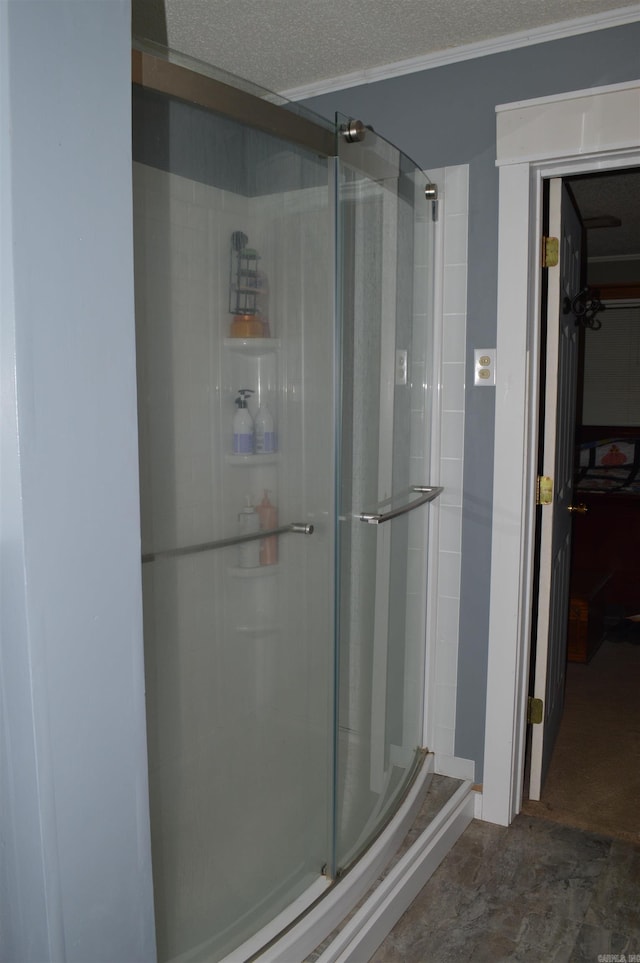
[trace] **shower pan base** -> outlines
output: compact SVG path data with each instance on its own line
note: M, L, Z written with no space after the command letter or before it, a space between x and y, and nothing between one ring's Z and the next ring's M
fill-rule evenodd
M392 821L354 867L334 884L317 883L307 891L309 910L295 921L294 912L300 913L300 901L224 959L221 963L238 963L239 959L261 963L290 963L294 959L303 961L310 957L318 963L360 963L372 954L436 869L474 816L474 795L471 781L463 781L418 837L394 863L401 845L422 807L434 774L434 755L427 754L413 785ZM335 935L319 955L315 953L335 930ZM382 881L372 890L373 884L382 877Z

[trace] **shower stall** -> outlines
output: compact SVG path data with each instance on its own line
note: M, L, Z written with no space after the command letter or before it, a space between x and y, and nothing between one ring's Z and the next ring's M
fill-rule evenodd
M151 823L158 958L186 962L247 959L239 948L288 910L292 919L345 875L392 817L424 758L423 736L429 504L441 490L432 486L430 451L433 224L432 185L401 152L361 124L339 117L334 126L263 93L171 59L133 52L134 222L145 650Z

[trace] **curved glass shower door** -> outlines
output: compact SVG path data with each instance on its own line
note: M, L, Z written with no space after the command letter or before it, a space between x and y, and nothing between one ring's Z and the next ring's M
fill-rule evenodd
M141 86L134 87L134 220L146 682L152 843L158 960L211 963L230 953L306 892L318 895L328 885L322 869L331 863L333 827L334 614L334 266L333 158L225 115L229 91L207 82L205 93L221 110L217 111ZM248 412L257 427L250 447L237 439ZM153 61L154 79L173 78L172 65ZM268 123L274 105L260 102L257 118ZM325 137L331 151L335 140L331 129ZM236 403L241 396L249 398L246 410Z
M338 720L336 778L337 785L335 858L338 873L349 865L381 829L399 802L420 758L423 735L427 574L428 504L441 490L430 486L431 308L434 220L433 203L425 197L426 177L403 153L368 129L360 142L341 138L339 173L339 234L341 251L342 381L338 551ZM347 129L350 122L339 118L338 126Z
M427 542L429 467L428 429L432 207L424 198L425 179L402 155L371 132L336 161L335 130L305 116L172 63L143 55L133 73L134 231L145 655L150 803L157 942L160 963L196 963L253 958L265 928L281 913L298 914L320 897L390 817L420 756L423 711Z

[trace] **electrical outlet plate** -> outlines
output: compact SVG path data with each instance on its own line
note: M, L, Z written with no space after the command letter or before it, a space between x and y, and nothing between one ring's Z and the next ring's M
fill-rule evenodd
M474 349L474 386L495 386L496 382L496 348L490 348L488 349Z

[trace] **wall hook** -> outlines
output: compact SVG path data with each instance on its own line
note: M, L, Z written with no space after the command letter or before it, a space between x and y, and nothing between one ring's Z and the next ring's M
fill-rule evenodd
M571 300L567 295L563 300L563 314L573 313L575 318L575 323L594 330L599 330L602 325L602 321L596 317L598 313L605 310L606 306L599 300L594 298L589 298L589 288L585 287Z

